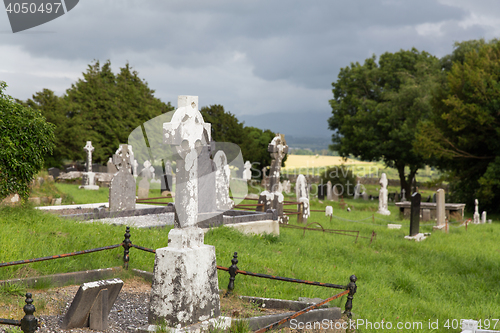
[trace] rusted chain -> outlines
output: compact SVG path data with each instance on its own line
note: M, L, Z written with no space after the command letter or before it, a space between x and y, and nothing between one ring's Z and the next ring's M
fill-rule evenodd
M260 207L265 205L263 204L237 204L239 205L235 205L235 207L243 207L250 206L254 207L252 206L256 206Z
M86 250L63 254L46 257L37 258L17 261L4 263L0 263L0 267L6 267L15 265L31 263L36 262L49 260L61 258L74 256L84 254L96 252L100 251L113 249L122 246L123 242L119 244L103 247Z
M305 284L319 286L331 288L342 289L346 289L346 286L327 283L317 282L291 278L275 276L271 275L256 273L240 270L236 270L236 273L246 275L257 277L264 278L289 282ZM227 271L229 271L229 268L221 266L217 266L217 269Z
M336 299L345 295L349 293L349 290L346 290L342 292L324 300L318 303L314 304L295 313L276 322L269 325L253 332L257 333L263 333L270 330L291 320L292 319L296 318L301 315L320 306Z
M131 247L137 248L137 249L148 252L152 253L156 253L157 252L153 249L148 248L133 244L131 244Z

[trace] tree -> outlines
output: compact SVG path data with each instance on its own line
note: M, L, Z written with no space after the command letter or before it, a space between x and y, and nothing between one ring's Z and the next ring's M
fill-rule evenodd
M82 160L85 156L83 149L86 141L91 141L94 147L93 160L97 163L105 163L115 152L121 143L126 143L129 135L137 126L161 114L174 109L169 103L166 104L154 96L154 90L150 89L145 81L139 78L138 73L127 64L116 75L112 72L110 60L102 66L97 60L94 64L88 66L87 72L83 73L83 77L71 86L62 97L54 96L52 91L46 89L34 95L32 100L28 100L25 104L42 111L57 127L57 144L54 154L54 159L59 161L63 159L76 160Z
M244 140L243 124L239 122L235 115L228 111L225 111L223 105L212 105L208 107L202 107L200 111L206 123L211 123L211 132L212 140L219 142L231 142L240 145Z
M416 153L413 147L417 123L428 116L431 108L430 103L431 93L439 79L440 72L438 59L430 54L412 49L407 51L401 50L395 53L384 53L377 64L375 56L366 59L363 65L356 63L341 69L336 82L332 83L334 97L330 102L333 116L329 118L329 129L333 130L331 150L338 151L340 156L347 158L352 155L367 161L382 160L387 167L392 167L398 170L401 186L407 193L411 193L411 187L419 168L424 166L425 159Z
M5 82L1 81L0 86L0 193L0 199L5 198L8 194L18 193L25 202L29 196L29 185L36 173L42 168L44 163L43 156L52 150L54 137L53 129L53 125L47 123L45 119L39 111L24 106L16 102L8 95L3 92L7 86Z
M267 130L263 130L253 127L244 127L245 141L239 146L241 147L244 160L252 162L253 177L262 177L261 169L271 165L271 156L268 150L268 146L271 141L275 137L275 133L268 129Z
M433 100L433 112L429 120L420 124L415 149L425 157L435 159L434 164L442 169L450 171L452 176L453 199L464 202L473 208L473 199L478 198L484 208L496 211L500 210L497 204L500 197L500 83L500 42L495 39L488 43L481 41L471 41L455 44L456 49L454 53L462 56L450 58L455 60L447 73L446 82L439 87Z

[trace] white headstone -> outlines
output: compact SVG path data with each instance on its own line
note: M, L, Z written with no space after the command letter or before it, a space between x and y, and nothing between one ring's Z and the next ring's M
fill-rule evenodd
M487 215L486 211L483 211L481 217L481 223L484 223L482 224L486 223L487 219Z
M445 206L445 193L444 189L438 189L436 193L436 211L437 227L442 227L446 225Z
M244 165L243 178L243 180L247 180L245 181L251 180L252 176L252 174L251 169L252 165L250 161L246 161Z
M333 207L331 206L326 206L325 211L325 216L331 216L329 217L333 216Z
M218 150L213 159L215 163L216 169L216 173L215 177L216 183L216 203L217 209L222 210L229 210L234 207L234 203L231 199L229 195L230 179L230 169L227 163L227 158L225 154L222 150Z
M480 222L480 216L478 208L478 205L479 203L477 199L475 199L475 212L473 216L473 223L475 224L479 224Z
M100 187L95 184L95 174L92 170L92 153L95 149L92 145L91 141L87 141L86 146L82 148L87 152L87 172L82 173L82 179L83 183L81 187L88 190L98 190L99 188Z
M328 181L327 184L327 200L329 201L333 201L334 198L333 197L332 186L331 181Z
M360 197L361 191L361 185L359 179L357 183L357 184L354 189L354 199L358 199Z
M300 174L299 174L296 180L295 190L296 192L296 198L298 202L300 198L309 198L309 194L307 181L304 175Z
M377 213L384 215L389 215L391 214L389 210L388 209L388 191L387 189L388 181L385 173L382 173L380 181L381 188L379 192L379 208Z
M128 145L124 144L119 147L119 153L113 156L113 162L119 171L114 174L113 178L111 181L109 193L109 207L110 211L114 211L131 210L135 209L136 191L136 183L134 178L130 172L130 161L128 153Z

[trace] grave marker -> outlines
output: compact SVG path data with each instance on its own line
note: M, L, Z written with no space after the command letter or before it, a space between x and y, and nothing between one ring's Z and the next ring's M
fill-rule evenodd
M83 188L89 190L98 190L99 188L100 187L95 184L95 174L92 170L92 153L95 149L92 145L91 141L87 141L85 146L82 148L86 151L87 155L87 163L86 161L87 168L87 172L83 172L82 175L82 184L81 188Z
M388 181L385 173L382 173L381 178L379 182L381 186L381 188L379 192L379 208L377 212L378 213L383 215L387 215L387 216L391 214L389 210L388 209L388 191L387 189Z
M119 171L114 174L113 178L111 181L109 193L109 207L110 211L116 211L131 210L135 209L136 191L136 184L135 179L130 172L130 160L128 154L128 144L122 144L119 149L119 153L113 156L113 162Z
M409 237L416 236L419 232L420 209L421 198L421 194L419 193L414 193L411 198L411 206L410 227L410 232Z
M446 224L445 199L445 193L444 189L438 189L436 193L436 219L437 223L436 227L440 229L444 228Z
M328 181L327 184L327 200L329 201L331 201L335 200L333 198L332 186L331 181Z
M251 169L252 165L250 161L246 161L244 165L243 178L243 180L247 181L251 180L252 176L252 174Z

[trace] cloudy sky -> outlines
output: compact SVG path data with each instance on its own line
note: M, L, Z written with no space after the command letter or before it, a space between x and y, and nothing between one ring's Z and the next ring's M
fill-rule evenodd
M500 1L496 0L302 0L148 0L81 0L75 8L55 20L22 32L12 33L6 11L0 12L0 79L10 85L6 93L23 100L46 87L61 95L78 79L94 59L104 62L109 59L116 72L128 62L155 91L158 98L176 105L178 95L198 95L201 105L221 104L248 125L254 125L258 115L274 113L274 123L278 113L297 120L287 122L290 134L301 136L300 127L310 125L318 126L317 135L329 135L326 122L331 112L328 101L331 97L331 83L336 80L340 68L355 62L362 62L370 56L415 47L440 57L452 52L454 42L481 38L490 39L500 37ZM264 126L277 131L278 125L268 121ZM303 136L310 136L310 130L304 130Z

